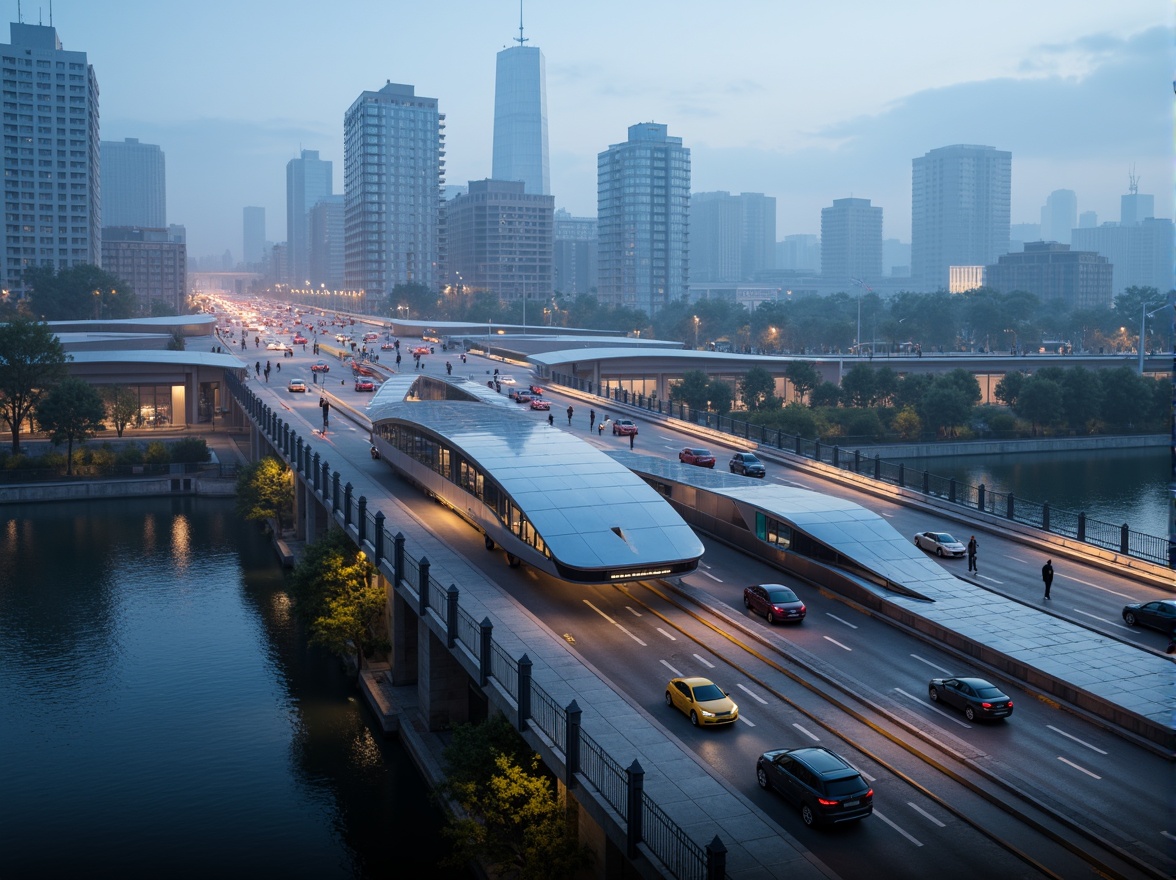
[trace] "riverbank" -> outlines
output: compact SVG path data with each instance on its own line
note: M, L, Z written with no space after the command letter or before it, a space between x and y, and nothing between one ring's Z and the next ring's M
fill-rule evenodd
M884 461L893 460L964 456L1055 453L1060 452L1163 448L1172 442L1167 434L1146 434L1142 435L1106 435L1059 437L1049 437L1009 440L942 441L925 443L885 444L862 446L841 446L846 450L857 450L871 459L876 455Z

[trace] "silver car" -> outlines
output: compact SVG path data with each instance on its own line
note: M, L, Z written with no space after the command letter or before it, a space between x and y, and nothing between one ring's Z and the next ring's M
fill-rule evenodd
M914 536L914 543L919 549L934 553L940 557L962 557L966 555L966 550L965 546L948 533L927 531Z

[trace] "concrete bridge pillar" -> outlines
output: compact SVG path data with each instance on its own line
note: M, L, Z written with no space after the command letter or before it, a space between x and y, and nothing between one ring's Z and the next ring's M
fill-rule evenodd
M418 641L417 616L402 596L393 589L392 582L381 572L380 577L387 599L388 632L390 645L389 657L391 682L395 685L411 684L418 679Z
M439 731L452 724L465 722L470 719L469 676L447 648L444 641L433 634L424 618L417 618L418 646L418 671L417 686L419 710L422 718L430 731Z

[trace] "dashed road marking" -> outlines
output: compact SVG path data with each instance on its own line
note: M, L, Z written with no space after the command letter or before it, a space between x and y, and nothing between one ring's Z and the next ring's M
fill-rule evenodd
M1097 780L1101 780L1102 777L1061 756L1058 756L1058 760L1087 775Z
M895 823L875 809L873 814L907 839L913 844L918 847L923 847L922 843Z
M1067 738L1103 755L1107 755L1109 753L1052 725L1047 725L1047 728Z
M742 684L737 684L736 686L763 705L768 705L767 701L753 692Z

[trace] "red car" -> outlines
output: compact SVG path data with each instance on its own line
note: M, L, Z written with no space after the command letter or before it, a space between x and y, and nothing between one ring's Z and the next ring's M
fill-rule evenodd
M539 397L533 397L530 402L530 408L533 410L546 411L550 411L550 401Z
M689 464L701 467L712 468L715 466L715 456L706 449L695 447L688 447L679 452L679 462Z
M305 344L309 341L306 337L299 333L296 333L292 339L292 344Z
M638 434L638 428L630 419L618 419L613 422L611 431L614 436L626 436Z
M352 371L354 376L375 376L374 371L369 367L363 364L356 362L352 362Z
M322 360L315 362L311 367L311 371L315 373L325 373L329 372L330 368L329 364Z
M763 615L769 624L786 621L803 621L806 615L806 607L793 590L780 584L763 584L746 587L744 591L744 605L752 612Z
M354 389L356 391L370 392L375 390L375 383L369 378L363 376L359 376L355 378Z

